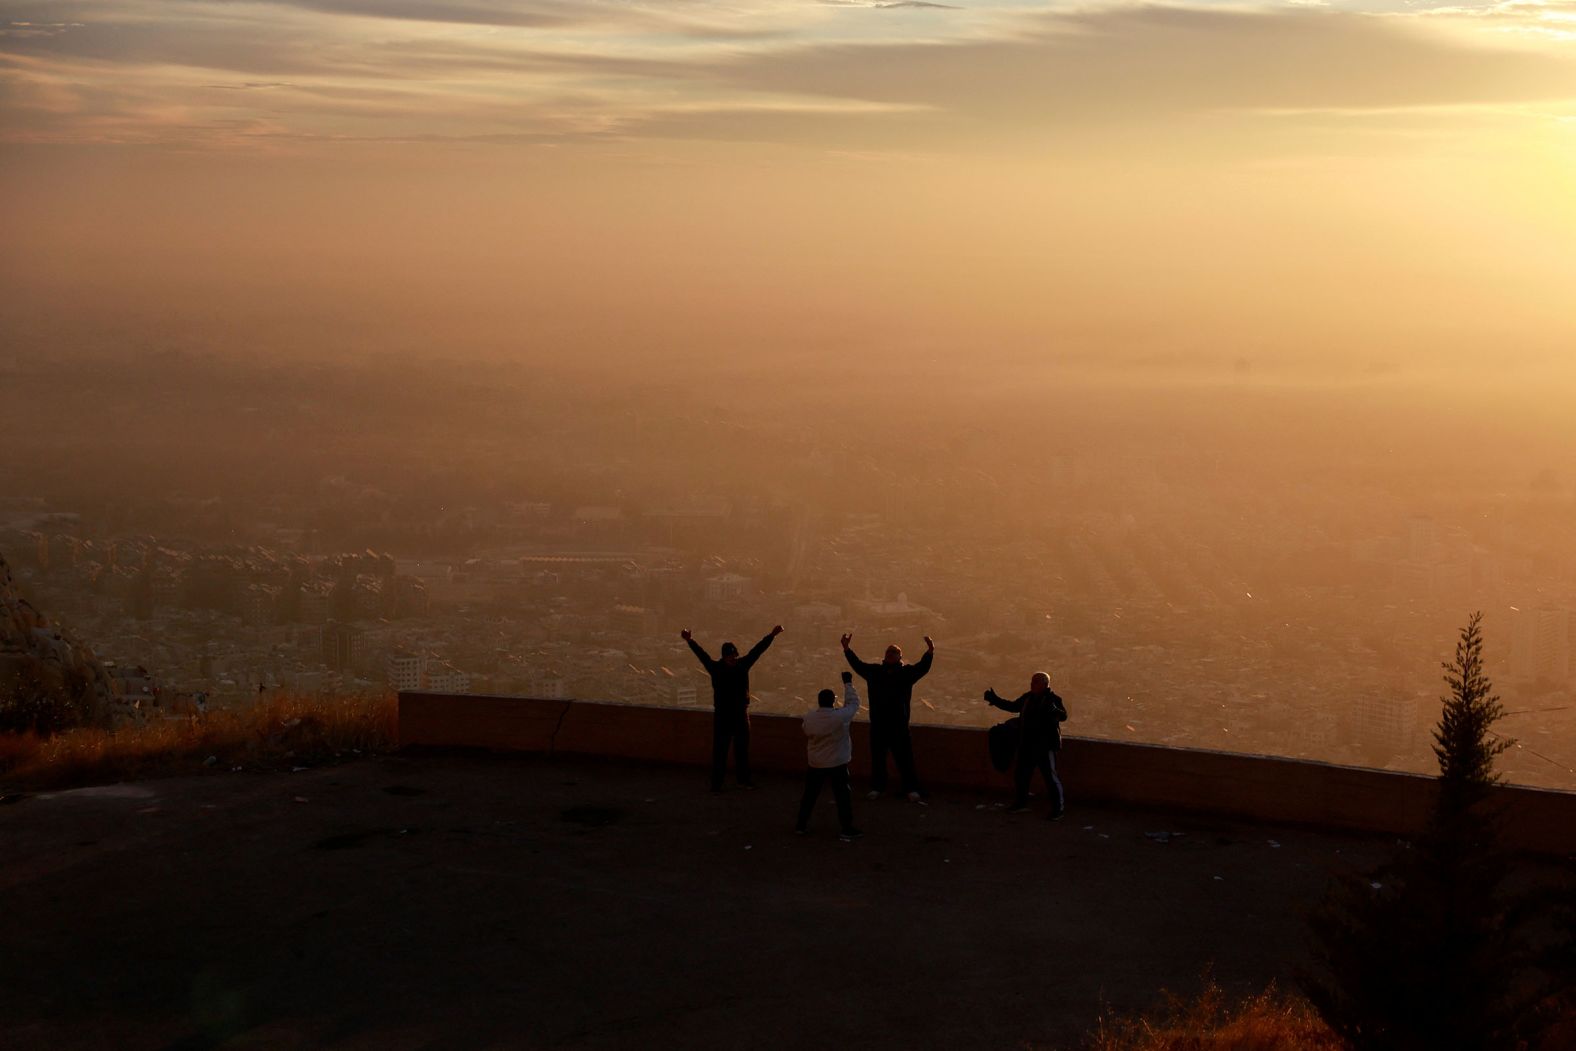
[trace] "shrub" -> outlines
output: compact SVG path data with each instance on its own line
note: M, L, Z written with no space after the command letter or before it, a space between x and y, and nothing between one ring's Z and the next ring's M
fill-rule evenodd
M1345 1051L1347 1045L1325 1025L1307 1002L1271 987L1264 993L1233 1003L1212 980L1197 998L1190 1001L1169 995L1163 1009L1155 1016L1112 1020L1102 1019L1088 1051Z
M19 675L0 692L0 733L33 733L47 735L90 723L93 710L91 680L82 669L49 664L35 657L24 657Z
M0 734L0 776L13 783L40 788L55 788L194 773L210 767L283 767L313 764L357 753L366 754L390 750L396 741L397 709L393 695L327 697L278 695L244 709L212 711L205 716L142 723L113 730L80 727L46 738L31 734Z

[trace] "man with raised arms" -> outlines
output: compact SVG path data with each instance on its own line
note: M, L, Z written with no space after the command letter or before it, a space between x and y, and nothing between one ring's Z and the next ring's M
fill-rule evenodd
M741 657L735 644L728 640L720 647L720 659L713 659L693 638L689 628L681 630L681 636L705 669L711 680L714 708L711 792L721 792L730 743L734 753L736 779L741 787L754 788L749 762L749 723L747 710L750 702L749 670L784 628L778 624L746 654Z
M903 664L900 646L888 645L881 663L873 664L860 660L850 647L852 633L845 633L841 639L844 655L852 669L867 682L870 726L871 778L870 799L877 799L883 794L887 781L887 756L890 752L898 767L902 790L911 802L924 804L916 772L910 734L910 712L913 687L931 669L934 653L934 643L928 635L924 637L927 649L919 661L911 665Z

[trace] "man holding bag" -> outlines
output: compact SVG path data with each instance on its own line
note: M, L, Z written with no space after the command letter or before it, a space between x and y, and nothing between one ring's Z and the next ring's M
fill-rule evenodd
M1030 690L1013 700L1003 700L992 688L985 691L984 698L991 706L1019 715L1019 734L1015 763L1015 797L1008 813L1028 812L1029 787L1034 769L1039 769L1052 799L1051 821L1061 818L1065 807L1064 790L1057 771L1056 754L1061 748L1060 724L1069 717L1062 698L1050 690L1048 674L1038 671L1031 677Z

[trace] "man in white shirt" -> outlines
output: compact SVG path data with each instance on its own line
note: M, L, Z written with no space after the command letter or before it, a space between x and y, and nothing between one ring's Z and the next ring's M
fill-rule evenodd
M807 738L808 767L805 787L799 810L796 831L800 835L806 834L809 819L824 782L829 780L836 803L841 827L840 839L846 842L862 837L862 833L853 826L848 767L851 757L850 725L860 707L860 696L852 681L852 673L845 671L842 675L844 686L844 704L834 708L835 696L832 690L824 689L818 694L818 708L806 714L802 721Z

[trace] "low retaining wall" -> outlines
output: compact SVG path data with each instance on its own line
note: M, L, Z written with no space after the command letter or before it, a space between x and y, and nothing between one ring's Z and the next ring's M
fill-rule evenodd
M1069 737L1058 762L1071 799L1171 808L1268 822L1401 835L1415 834L1431 807L1432 777L1279 758ZM587 755L693 765L709 764L712 719L709 711L594 702L410 692L399 694L399 739L402 746L471 747L553 754ZM917 764L925 785L1006 791L1008 780L989 765L984 729L915 724L913 733ZM1514 847L1554 854L1576 853L1576 793L1503 786L1495 794L1505 813L1505 842ZM797 716L751 715L751 762L757 769L796 772L805 767L805 739ZM853 724L855 779L868 774L868 723Z

